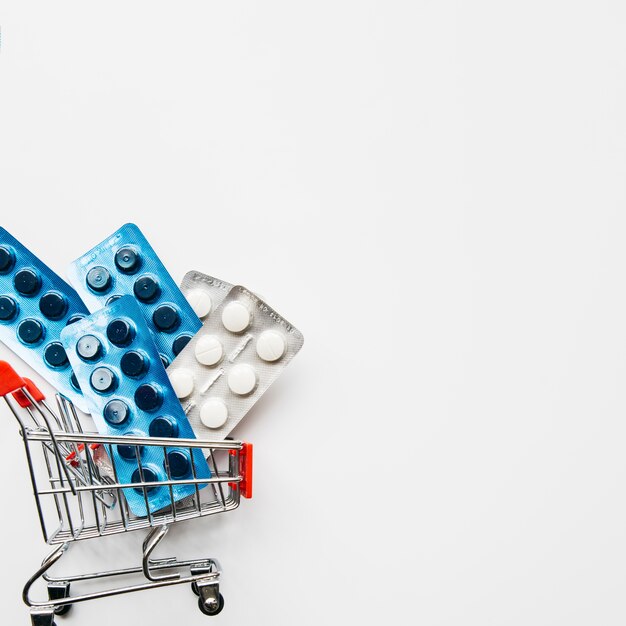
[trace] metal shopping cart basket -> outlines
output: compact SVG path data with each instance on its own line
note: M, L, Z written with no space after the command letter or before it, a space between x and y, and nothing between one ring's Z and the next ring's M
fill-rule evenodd
M118 436L106 436L83 432L74 406L61 395L56 395L56 408L52 408L38 388L29 379L18 376L8 363L0 360L0 394L19 424L40 523L45 542L56 547L24 586L23 600L30 608L32 626L55 626L54 617L66 614L75 603L116 595L177 584L190 584L198 599L198 607L205 615L215 615L223 609L224 601L219 591L220 565L215 558L187 560L149 558L174 523L233 510L238 507L241 497L252 497L252 445L234 440L219 441ZM141 566L69 576L52 576L49 571L67 551L72 542L129 532L138 530L148 530L142 549ZM107 454L107 447L118 445L134 446L138 460L141 448L151 446L159 449L163 455L168 481L148 482L142 474L140 482L122 483L118 479L113 455ZM129 510L121 490L132 488L142 491L147 503L148 490L155 487L169 488L171 505L157 512L149 512L146 517L136 517ZM173 446L187 449L192 460L192 478L172 480L165 450ZM144 575L141 583L114 587L76 595L71 594L71 584L133 576ZM197 479L192 450L200 448L211 469L211 478ZM195 485L195 495L175 503L171 486L179 484ZM40 600L31 599L31 586L41 578L47 584L48 599Z

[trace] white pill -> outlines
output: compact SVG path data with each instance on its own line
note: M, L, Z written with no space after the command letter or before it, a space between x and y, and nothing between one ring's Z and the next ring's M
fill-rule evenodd
M280 332L272 330L267 330L260 335L256 343L256 350L259 357L265 361L272 362L279 360L284 354L286 347L285 337Z
M250 325L251 319L251 315L250 311L243 303L236 301L230 301L224 308L222 312L222 322L225 328L231 332L237 333L245 330Z
M208 315L212 308L212 301L210 296L207 292L200 289L194 289L187 294L187 299L198 317L202 319Z
M199 363L210 366L214 365L220 362L223 356L223 346L217 337L213 335L204 335L198 339L195 345L195 356Z
M234 366L230 371L228 375L228 385L232 392L238 395L247 395L254 389L257 383L257 378L255 370L250 365L244 364L240 364Z
M172 371L167 370L168 375L173 388L178 398L180 399L188 397L192 393L194 386L194 378L193 374L189 369L183 368L179 368Z
M211 428L219 428L224 425L228 417L228 410L226 405L223 401L216 398L210 398L200 407L200 418L204 426Z

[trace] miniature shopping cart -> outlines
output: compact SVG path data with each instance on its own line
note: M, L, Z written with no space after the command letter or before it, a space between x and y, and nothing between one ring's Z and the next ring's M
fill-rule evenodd
M56 395L56 408L52 408L31 380L18 376L8 363L0 360L0 393L19 424L43 536L48 544L57 546L28 581L23 589L23 600L30 608L32 626L55 626L54 618L67 613L75 603L116 595L177 584L190 584L198 599L198 607L205 615L215 615L223 609L224 601L219 591L220 565L214 558L187 560L149 558L174 523L233 510L238 507L241 497L252 497L252 445L234 440L219 441L99 435L83 432L74 406L61 395ZM61 558L73 542L144 529L148 532L143 544L141 566L70 576L53 576L48 572ZM139 482L123 483L118 479L114 456L106 451L113 445L134 446L138 462L142 447L156 447L163 456L167 480L150 483L141 473ZM131 513L124 497L125 488L142 491L147 504L149 490L158 487L169 489L170 505L160 510L139 518ZM71 584L133 576L144 575L141 583L104 589L71 596ZM167 460L167 448L187 449L192 463L192 477L173 481ZM192 452L200 448L211 469L211 478L197 478ZM179 484L194 485L196 493L178 502L174 501L173 486ZM48 599L38 601L31 598L31 587L41 578L47 583Z

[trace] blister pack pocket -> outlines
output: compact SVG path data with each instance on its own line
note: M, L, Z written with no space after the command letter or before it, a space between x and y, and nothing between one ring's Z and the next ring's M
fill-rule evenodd
M143 234L137 226L129 223L124 225L109 237L71 264L68 273L71 282L92 312L126 295L135 296L144 315L166 367L181 350L201 326L201 321Z
M86 412L87 406L60 339L61 331L69 324L88 315L88 311L78 294L62 279L8 232L0 227L0 340L4 343L80 409Z
M193 270L186 273L181 282L180 288L192 307L196 315L204 322L212 312L218 308L226 297L234 285L227 282L198 271Z
M195 439L195 435L170 383L139 305L132 296L124 296L88 317L64 329L61 336L69 358L87 399L89 408L99 432L104 434ZM168 481L167 470L169 466L172 480L211 478L210 470L199 448L190 458L187 448L167 448L167 455L157 446L145 446L142 451L141 464L137 459L136 447L116 445L108 452L113 458L119 480L126 483L141 482L141 477L150 482ZM157 486L150 489L147 495L150 512L154 512L172 504L168 487ZM146 500L142 489L126 488L124 492L129 507L134 514L141 517L147 515ZM174 502L196 493L194 484L175 484L173 488Z
M200 330L171 364L167 371L176 393L184 406L193 429L200 437L221 438L226 437L280 374L303 345L303 335L257 296L242 286L234 286L219 308L207 318Z

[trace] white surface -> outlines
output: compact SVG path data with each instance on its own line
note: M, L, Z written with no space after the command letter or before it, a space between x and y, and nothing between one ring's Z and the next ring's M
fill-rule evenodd
M234 333L242 332L250 325L251 319L251 313L243 303L239 302L230 302L222 309L222 323L227 330Z
M214 365L221 361L223 354L223 347L218 338L214 335L204 335L197 340L194 352L195 356L199 363L210 366Z
M215 398L211 398L203 403L200 409L200 419L205 426L209 428L220 428L225 424L228 417L228 409L226 405L222 400Z
M269 330L263 332L259 337L256 343L256 350L259 357L265 361L272 362L279 360L283 355L285 351L286 345L284 337L282 334L276 331Z
M187 298L197 316L202 319L210 313L212 306L212 301L210 295L201 289L194 289L187 294Z
M121 614L132 624L298 625L412 623L428 626L624 625L626 618L626 526L624 441L626 436L626 5L623 1L433 2L416 1L228 2L4 2L0 6L0 208L3 224L62 273L67 264L127 220L138 222L178 281L192 267L257 290L307 337L304 349L234 433L255 443L255 497L235 512L174 527L159 556L213 554L224 566L225 611L212 621L199 613L187 586L82 604L62 623L100 625ZM4 624L28 624L20 589L47 551L39 532L21 444L12 420L3 410L0 431L5 446L0 465L11 484L0 524L7 543L0 578ZM75 545L64 570L135 563L143 535ZM266 245L280 233L282 246Z

